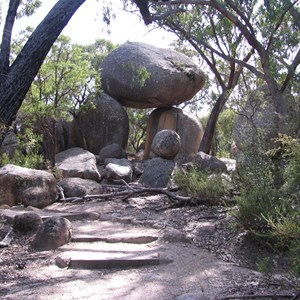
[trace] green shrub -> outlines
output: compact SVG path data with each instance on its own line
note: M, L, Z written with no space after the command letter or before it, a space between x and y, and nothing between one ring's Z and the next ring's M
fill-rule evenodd
M285 185L284 187L288 193L296 196L299 201L300 191L300 144L299 140L293 138L286 135L281 135L277 142L280 142L283 153L283 158L286 162L286 166L284 170L284 175Z
M293 244L290 250L290 254L292 262L292 271L295 276L300 277L300 238L298 238Z
M276 148L264 154L257 152L258 155L249 155L251 163L243 166L242 171L239 171L235 181L240 189L240 195L236 198L238 210L235 214L236 220L246 229L253 233L255 237L261 238L260 241L277 251L289 251L293 270L296 275L300 276L300 187L300 145L299 140L283 135L281 135L275 142Z
M30 128L26 128L17 134L18 144L17 148L14 153L13 156L9 156L5 153L0 155L0 167L1 167L7 164L12 164L17 165L23 167L35 169L44 169L46 165L46 162L43 154L41 154L41 148L42 136L37 134Z
M28 168L37 169L44 169L45 165L45 161L43 155L39 154L33 153L26 155L17 150L12 158L11 158L6 154L2 154L0 157L0 167L2 167L7 164L12 164Z
M261 184L256 186L252 188L245 188L241 190L241 194L235 198L238 206L238 211L234 214L238 222L243 225L244 229L251 230L261 233L265 233L269 230L269 226L266 218L276 218L279 205L280 207L280 199L277 191L273 189L270 186Z
M204 172L200 172L194 167L189 170L180 169L176 171L175 176L175 181L178 186L182 189L183 194L194 197L199 198L210 200L217 200L226 194L227 188L228 188L227 184L226 179L221 176L223 175L210 175Z

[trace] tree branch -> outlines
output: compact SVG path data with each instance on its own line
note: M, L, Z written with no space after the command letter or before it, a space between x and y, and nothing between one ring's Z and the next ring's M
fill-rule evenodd
M300 12L294 7L297 2L299 2L299 0L295 0L292 4L290 0L284 0L287 1L290 6L290 13L293 18L295 26L299 28L297 29L300 29Z
M287 13L292 7L294 4L294 3L292 4L290 3L289 7L282 13L279 19L279 20L275 26L275 27L272 32L269 39L268 44L266 49L268 49L265 51L269 51L269 50L272 44L274 35L282 23L284 19L284 18Z
M234 3L230 0L226 0L226 4L227 2L228 4L237 14L245 23L248 27L251 33L254 34L255 34L255 32L250 22L249 21L249 20Z
M0 122L6 125L10 125L13 121L29 89L32 82L37 74L40 67L56 39L67 24L73 15L77 10L86 0L59 0L31 35L20 53L10 68L8 76L1 82L0 89Z
M159 194L163 194L169 197L170 200L177 203L187 203L191 201L192 201L193 197L186 197L180 196L172 192L165 188L156 188L138 187L134 187L130 186L130 188L122 191L112 192L111 193L91 195L86 195L82 197L73 197L62 199L63 202L82 202L91 200L96 199L101 202L102 201L108 201L112 199L110 198L115 198L122 197L122 201L137 194L143 194L150 193ZM123 186L115 186L119 188ZM128 187L128 185L125 186Z
M288 68L288 73L282 86L281 89L282 93L284 91L293 77L298 66L299 66L300 62L300 49L299 49L292 63Z
M8 10L4 27L3 31L1 48L0 57L0 81L4 80L9 70L10 58L11 41L12 37L12 32L18 8L20 4L20 0L10 0Z

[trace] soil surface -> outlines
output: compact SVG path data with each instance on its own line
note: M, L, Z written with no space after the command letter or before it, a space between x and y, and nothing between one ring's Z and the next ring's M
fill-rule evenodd
M300 281L290 276L289 260L282 255L276 255L254 243L246 232L236 226L232 213L236 207L212 206L191 206L171 208L167 196L148 196L128 199L126 203L120 200L100 202L96 200L83 203L55 203L43 211L33 210L51 215L57 213L99 213L99 220L80 219L73 222L74 234L79 234L86 229L85 236L93 235L97 231L97 236L102 235L103 240L96 243L81 244L79 250L74 242L53 251L36 252L29 246L34 234L24 235L14 233L11 245L0 249L0 299L8 299L89 299L200 299L299 299ZM155 265L132 267L122 267L89 269L59 268L55 262L58 256L76 252L79 257L83 257L92 252L97 254L105 238L122 239L101 252L111 255L115 253L145 253L156 259L169 262ZM8 215L8 210L1 209L0 214L0 240L8 232L10 225L4 215ZM157 239L136 244L132 242L130 246L123 240L124 236L134 239L138 236L156 236ZM24 212L30 209L18 208L15 212Z

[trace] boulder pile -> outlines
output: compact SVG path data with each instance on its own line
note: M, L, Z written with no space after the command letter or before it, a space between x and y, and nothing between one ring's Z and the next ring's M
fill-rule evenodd
M173 106L189 100L204 86L205 76L192 59L180 53L170 49L164 49L141 43L127 42L113 51L102 61L102 82L104 93L88 100L86 105L78 113L71 123L65 123L58 125L58 149L62 150L55 157L58 181L58 190L56 180L50 172L33 170L8 165L0 169L0 204L7 204L11 206L21 204L27 206L44 207L54 202L59 197L80 197L90 194L99 194L103 192L102 183L128 183L135 181L144 186L158 188L167 188L176 165L192 162L200 169L218 170L222 172L227 169L224 163L198 152L203 133L202 125L196 117L180 109ZM149 117L143 160L139 161L128 159L126 152L129 130L128 116L123 106L138 108L156 108Z

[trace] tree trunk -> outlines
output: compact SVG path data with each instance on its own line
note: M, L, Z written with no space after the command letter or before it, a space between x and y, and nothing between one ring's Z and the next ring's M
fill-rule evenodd
M200 146L199 151L209 154L212 145L213 139L215 132L218 119L221 112L228 98L228 92L225 92L220 95L215 104L209 116L209 118L207 124L205 128L204 135L201 142Z
M9 70L10 54L11 44L12 32L17 12L20 2L20 0L10 0L9 3L8 10L7 14L3 31L1 48L0 63L0 81L3 81L7 75L7 74Z
M272 99L273 103L276 113L276 123L278 133L288 133L287 114L288 116L288 104L286 100L283 95L284 90L280 90L277 83L272 75L270 64L269 54L265 51L260 53L259 52L262 66L264 72L265 80L267 84L269 93Z
M14 120L21 105L40 67L53 44L75 12L87 0L59 0L44 19L38 26L29 38L22 50L10 68L8 74L0 83L0 123L6 127L11 125Z

